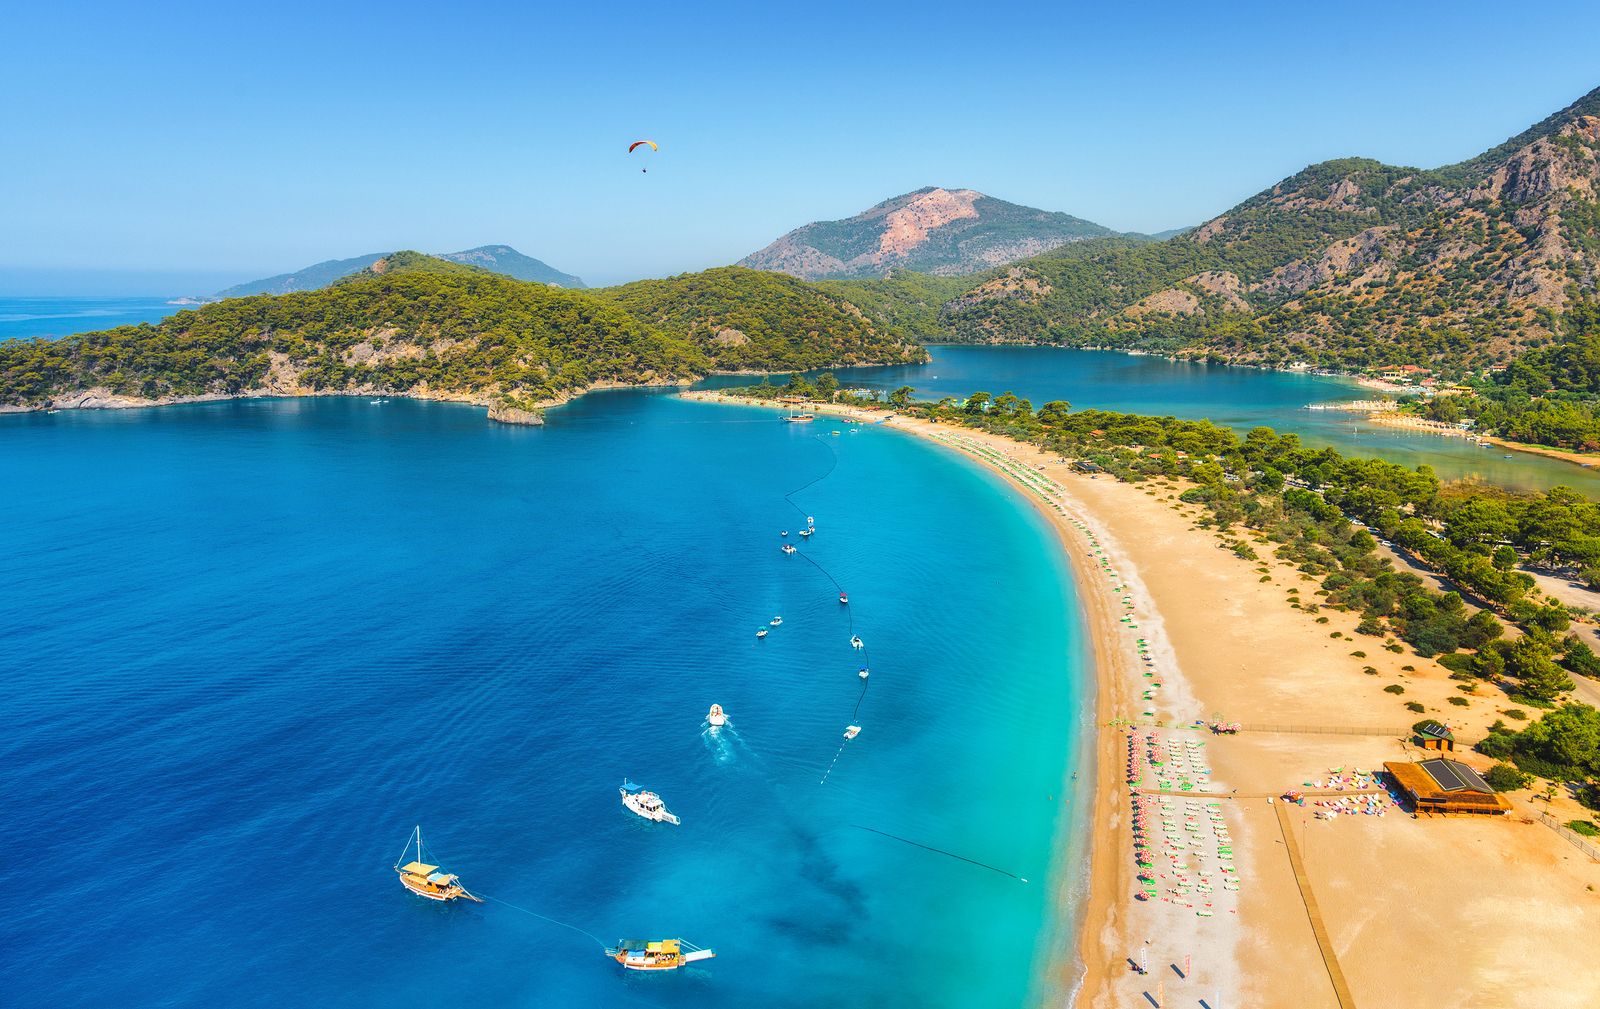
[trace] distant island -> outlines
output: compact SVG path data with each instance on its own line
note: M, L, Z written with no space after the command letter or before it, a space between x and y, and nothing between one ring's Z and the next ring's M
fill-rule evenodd
M341 279L369 269L389 253L373 253L362 256L320 262L290 273L281 274L233 286L216 293L211 300L222 300L259 294L283 294L322 289ZM458 252L439 254L436 258L478 267L517 279L573 289L586 288L581 278L556 270L540 260L525 255L506 245L487 245ZM182 299L180 303L201 303L201 299Z

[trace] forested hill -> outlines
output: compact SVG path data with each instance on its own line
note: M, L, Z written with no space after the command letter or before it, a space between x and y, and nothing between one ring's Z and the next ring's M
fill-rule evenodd
M388 393L483 403L505 414L561 400L597 384L635 384L685 381L719 368L795 368L921 359L922 348L873 324L853 306L790 279L731 269L633 285L603 295L526 282L408 251L381 258L365 270L320 291L230 299L177 313L161 322L51 340L0 341L0 408L133 404L203 397L329 393Z
M945 305L941 317L946 337L973 341L1018 340L1151 349L1262 364L1312 363L1351 369L1406 362L1462 369L1487 367L1564 334L1563 315L1595 297L1600 258L1600 95L1600 88L1509 141L1458 165L1424 171L1353 158L1313 165L1191 231L1159 243L1135 243L1114 239L1076 243L983 277Z
M844 296L788 276L737 267L726 267L659 280L647 280L593 292L646 324L687 341L722 370L781 371L867 364L922 362L928 355L911 328L885 314L870 313Z

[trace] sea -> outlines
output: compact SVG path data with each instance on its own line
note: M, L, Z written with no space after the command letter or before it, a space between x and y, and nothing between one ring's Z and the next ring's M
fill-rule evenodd
M471 406L348 398L237 401L140 410L0 417L7 490L0 498L0 665L9 679L3 824L15 893L0 928L9 1006L908 1006L1014 1006L1057 997L1072 985L1072 915L1084 879L1078 806L1088 785L1089 659L1070 574L1051 527L989 472L946 449L876 425L788 424L759 409L688 403L657 391L591 394L551 413L544 428L497 426ZM487 900L440 905L405 892L392 869L419 824L429 857ZM629 974L602 954L605 943L679 936L718 954L673 974ZM641 821L619 803L625 777L660 793L682 825ZM712 702L731 716L716 733L705 722Z
M167 298L157 297L18 297L0 296L0 340L37 337L56 337L143 323L154 323L189 306L171 304Z

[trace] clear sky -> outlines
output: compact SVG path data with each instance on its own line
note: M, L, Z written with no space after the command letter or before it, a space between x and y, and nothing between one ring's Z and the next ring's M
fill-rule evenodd
M322 260L408 247L436 253L501 241L598 285L728 263L807 221L841 217L922 185L965 186L1020 203L1069 212L1118 229L1152 231L1200 222L1311 162L1354 154L1427 167L1461 160L1497 143L1600 85L1600 3L1161 3L917 4L471 3L101 4L18 0L4 15L0 63L0 293L196 293ZM659 141L659 154L623 152L639 136Z

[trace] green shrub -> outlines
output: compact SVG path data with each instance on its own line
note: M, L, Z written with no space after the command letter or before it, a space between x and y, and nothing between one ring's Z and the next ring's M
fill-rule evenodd
M1485 776L1487 783L1498 792L1508 792L1525 788L1531 779L1529 775L1510 764L1502 762L1495 765L1489 770Z
M1411 711L1417 713L1421 713L1426 710L1424 705L1419 702L1413 701L1411 702L1406 702L1406 708ZM1416 724L1419 726L1426 723L1420 722Z
M1460 696L1452 696L1447 699L1448 703L1458 706L1468 706L1470 703L1467 698Z
M1472 656L1464 653L1456 652L1436 656L1436 662L1455 673L1471 675L1474 660Z
M1504 715L1514 720L1523 721L1527 719L1527 713L1520 709L1513 708L1503 711Z
M1403 694L1405 692L1405 688L1401 685L1397 684L1392 684L1383 688L1385 692L1397 695Z
M1362 658L1366 658L1367 654L1363 651L1358 650L1348 653L1353 657Z
M1589 820L1573 820L1567 822L1566 826L1574 832L1587 837L1593 837L1600 836L1600 826Z

